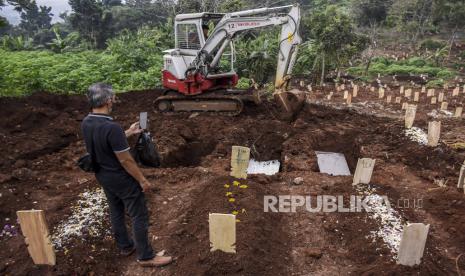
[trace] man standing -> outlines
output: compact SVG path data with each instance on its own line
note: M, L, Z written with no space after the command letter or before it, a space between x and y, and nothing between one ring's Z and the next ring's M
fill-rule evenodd
M143 266L162 266L172 262L172 258L165 256L156 256L148 240L149 217L143 192L149 191L150 183L144 176L129 152L127 137L142 131L137 123L132 124L130 128L124 132L120 125L114 122L110 115L115 98L111 85L97 83L89 87L87 95L92 111L83 121L81 127L87 150L94 160L95 176L105 192L110 209L110 214L113 234L122 255L128 256L137 250L137 260ZM129 237L125 223L125 209L133 221L133 236L134 240Z

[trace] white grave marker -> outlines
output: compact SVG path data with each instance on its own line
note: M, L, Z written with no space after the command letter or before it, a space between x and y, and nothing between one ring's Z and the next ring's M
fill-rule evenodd
M367 158L359 158L357 163L356 172L355 170L353 181L353 185L359 184L360 183L365 184L369 184L370 182L375 163L375 159Z
M408 266L412 266L420 264L424 251L426 241L428 234L429 229L429 225L425 225L422 223L413 223L404 227L398 253L397 262L399 264Z
M384 98L384 94L385 92L384 88L379 88L379 96L380 100L382 98Z
M444 93L442 92L440 92L438 97L438 101L441 102L445 101L444 100Z
M391 103L392 99L392 97L393 96L389 95L386 97L386 101L388 104Z
M412 89L408 89L406 90L405 91L405 97L406 97L410 98L412 93Z
M413 125L416 113L416 105L408 105L406 109L405 116L405 128L411 128Z
M464 190L464 194L465 192L465 160L464 163L461 165L459 178L457 188L463 188Z
M431 99L431 104L436 104L437 102L436 96L435 98L434 95Z
M432 121L428 123L428 146L430 146L434 147L438 145L440 135L441 121Z
M441 110L447 110L448 106L448 103L444 101L444 102L441 103Z
M414 102L418 102L419 100L420 93L419 92L415 92L414 95Z
M454 117L459 118L462 116L463 107L456 107L455 114L454 112Z

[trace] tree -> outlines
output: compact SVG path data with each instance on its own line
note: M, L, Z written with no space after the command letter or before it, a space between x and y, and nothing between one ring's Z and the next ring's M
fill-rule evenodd
M395 0L389 12L388 19L390 21L402 31L410 35L410 39L413 49L416 49L419 38L423 37L427 29L432 23L432 8L433 0Z
M104 49L107 38L111 37L113 33L111 25L112 21L112 13L108 10L104 9L102 2L95 0L68 0L73 12L69 16L69 21L72 29L78 32L82 38L90 42L95 48Z
M447 27L452 29L451 35L449 41L449 49L447 57L449 59L451 51L456 38L457 32L460 28L465 28L465 0L434 0L433 11L434 19L436 23L441 23Z
M38 31L43 29L47 29L47 30L51 28L51 22L53 14L51 12L51 7L43 6L38 7L36 1L32 0L28 5L28 7L22 10L20 14L21 20L19 26L28 36L32 36Z
M328 66L334 66L339 75L341 66L346 63L354 56L360 53L366 48L369 41L367 37L355 33L351 19L349 15L334 5L329 5L322 11L315 12L303 22L306 27L310 29L311 43L319 54L315 60L314 65L314 69L318 65L321 70L320 83L323 84Z
M392 0L352 0L351 6L354 13L354 18L360 26L370 26L377 25L383 22L386 18L388 14L390 8L392 4Z

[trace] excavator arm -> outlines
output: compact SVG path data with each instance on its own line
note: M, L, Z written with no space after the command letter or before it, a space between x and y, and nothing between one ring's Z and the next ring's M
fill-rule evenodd
M275 85L276 89L282 89L287 82L288 76L291 72L296 58L298 45L302 42L299 34L300 14L300 10L298 4L279 7L254 9L226 14L217 25L208 39L198 53L197 56L190 66L187 72L200 73L207 77L213 69L218 65L222 55L227 47L234 39L238 33L249 30L258 29L270 26L282 25L282 28L279 43L279 50L277 67ZM290 11L284 14L283 11Z

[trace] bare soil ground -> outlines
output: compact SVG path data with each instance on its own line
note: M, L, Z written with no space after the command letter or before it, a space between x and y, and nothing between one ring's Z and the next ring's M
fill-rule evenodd
M147 203L151 212L150 237L155 248L175 257L174 264L160 269L139 268L134 257L120 257L107 231L103 231L97 236L86 235L73 239L67 250L57 250L57 265L53 267L35 266L28 254L21 234L0 238L3 248L0 252L0 275L246 275L407 275L456 275L465 272L465 258L455 259L465 250L465 195L456 186L460 167L465 157L465 152L453 149L444 144L431 148L410 140L405 136L400 105L386 103L367 88L361 89L350 107L345 104L341 92L335 93L331 101L325 99L332 87L309 92L308 102L297 117L289 121L282 121L273 103L267 102L259 106L247 106L244 113L236 117L213 116L202 114L193 117L189 114L161 115L153 112L152 103L160 91L131 92L118 95L121 102L115 106L114 119L127 128L142 111L149 111L149 127L162 157L162 168L143 170L155 186L147 196ZM0 226L11 224L17 227L15 211L22 209L45 209L49 226L52 230L72 213L71 205L84 189L99 187L93 176L80 171L74 163L84 151L79 125L88 112L84 96L60 96L44 93L37 93L24 99L0 99L0 169ZM376 158L372 184L379 194L387 195L392 205L406 221L431 224L422 264L412 268L396 265L394 256L382 239L371 239L370 234L380 228L380 222L371 218L365 213L263 213L263 195L356 195L351 177L335 177L319 173L315 150L343 152L353 173L358 157ZM234 189L236 202L226 201L224 184L233 182L228 176L231 145L251 146L253 158L260 160L280 159L282 165L279 174L272 176L254 175L240 183L249 185L247 189ZM208 214L212 212L230 213L239 209L237 229L237 255L209 251L208 232ZM442 117L442 139L463 139L464 124L461 119ZM431 107L422 97L415 125L425 129ZM398 199L423 199L421 208L398 206ZM303 185L291 185L294 177L303 177ZM464 95L463 91L449 109L462 102ZM108 219L105 215L102 225L109 229ZM437 186L440 179L446 185Z

